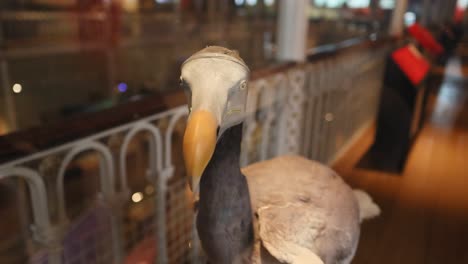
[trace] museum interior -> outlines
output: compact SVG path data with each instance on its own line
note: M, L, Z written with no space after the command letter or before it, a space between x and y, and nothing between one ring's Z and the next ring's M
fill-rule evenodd
M243 263L406 264L468 264L468 116L468 36L468 0L0 0L0 264L232 264Z

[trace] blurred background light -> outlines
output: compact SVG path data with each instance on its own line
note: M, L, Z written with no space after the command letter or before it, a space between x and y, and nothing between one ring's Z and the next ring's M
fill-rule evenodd
M461 8L465 9L468 5L468 0L459 0L457 1L457 5L460 9Z
M145 192L148 196L149 195L153 194L155 190L153 186L151 185L147 185L145 188Z
M137 0L122 0L121 4L123 9L124 10L128 12L137 12L139 7L139 1Z
M406 26L409 26L415 23L416 21L416 17L415 13L411 12L406 12L404 15L404 21Z
M119 92L123 93L127 91L128 89L128 85L126 83L122 82L118 84L117 87L119 91Z
M235 0L235 4L238 6L242 6L243 5L245 1L243 0Z
M15 83L12 87L13 92L18 94L19 93L23 92L22 91L22 85L17 83Z
M275 1L273 0L264 0L265 5L268 6L272 6L273 5Z
M331 8L338 8L343 6L343 4L347 1L343 0L329 0L325 1L326 3L326 7Z
M347 1L348 7L353 8L364 8L369 7L370 1L371 0L349 0Z
M326 5L327 1L328 0L316 0L315 1L314 0L315 6L322 7Z
M380 0L380 7L383 9L393 9L395 6L395 0Z
M257 4L257 0L246 0L247 5L252 6L256 5Z
M136 203L140 202L143 198L143 194L141 192L137 192L133 194L131 198L134 203Z

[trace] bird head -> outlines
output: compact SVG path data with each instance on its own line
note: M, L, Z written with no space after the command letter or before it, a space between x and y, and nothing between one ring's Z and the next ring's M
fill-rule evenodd
M189 114L183 142L183 148L184 158L190 185L194 194L198 196L200 179L213 154L217 141L225 130L242 122L244 118L247 98L247 83L249 75L249 70L246 64L239 56L237 52L221 47L211 46L197 52L185 61L182 66L180 80L188 98Z

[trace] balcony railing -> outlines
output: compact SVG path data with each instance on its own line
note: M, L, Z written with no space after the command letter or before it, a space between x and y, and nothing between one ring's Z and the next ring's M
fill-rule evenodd
M0 165L0 184L6 185L11 195L9 213L20 216L15 218L17 230L2 237L0 248L0 262L61 263L135 263L154 260L158 263L198 263L201 256L193 226L193 214L191 194L186 187L181 150L181 140L188 108L182 105L125 124L14 160ZM391 42L365 40L343 43L340 48L315 50L306 63L285 64L254 72L249 87L248 116L245 122L241 161L243 165L288 153L299 154L329 164L345 150L356 135L375 120L382 81L384 62ZM7 222L0 221L0 229L8 229ZM182 93L175 93L178 100Z

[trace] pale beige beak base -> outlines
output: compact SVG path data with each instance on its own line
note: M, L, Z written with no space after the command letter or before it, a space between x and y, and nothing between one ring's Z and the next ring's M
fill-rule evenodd
M188 121L183 140L183 152L187 173L192 190L196 196L198 196L200 179L213 154L216 144L217 122L215 116L210 112L203 110L199 110L192 113Z

